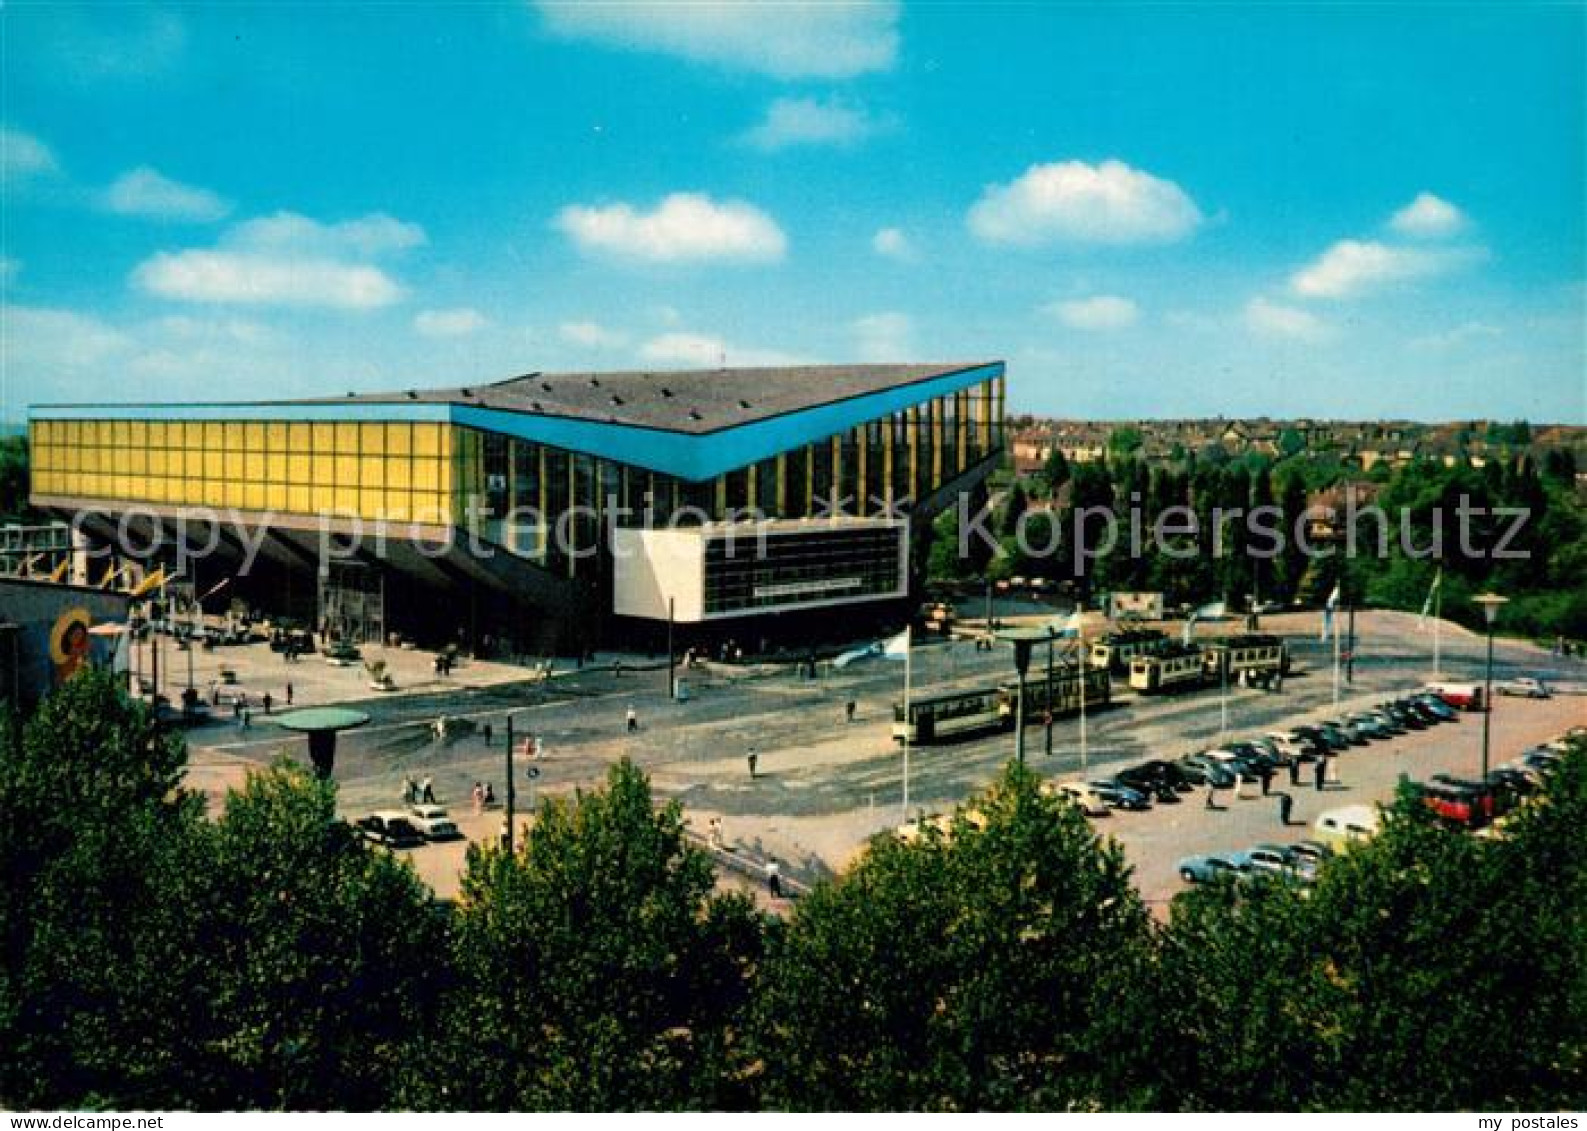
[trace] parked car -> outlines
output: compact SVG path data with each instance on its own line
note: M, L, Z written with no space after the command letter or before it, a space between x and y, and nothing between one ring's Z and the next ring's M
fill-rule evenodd
M1115 775L1116 780L1132 788L1151 794L1166 790L1171 793L1189 791L1193 785L1179 766L1164 760L1153 760L1124 770Z
M1230 749L1221 748L1206 752L1206 757L1220 763L1231 773L1237 776L1240 781L1257 782L1261 780L1260 770L1254 761Z
M361 835L374 843L397 849L416 848L426 843L424 835L406 814L390 812L371 814L355 822L355 827Z
M1068 799L1078 806L1085 815L1094 817L1110 815L1111 810L1107 803L1096 791L1086 784L1077 782L1057 783L1051 790L1057 795Z
M1286 759L1303 762L1316 760L1324 751L1323 745L1319 740L1304 735L1296 731L1285 733L1275 732L1265 736L1276 745Z
M437 805L416 805L410 807L410 820L426 840L433 842L462 839L463 835L444 807Z
M1350 744L1349 739L1335 727L1326 729L1323 725L1307 724L1294 727L1292 733L1320 744L1327 750L1336 752L1346 750Z
M1274 844L1260 844L1248 850L1245 855L1253 872L1286 873L1293 869L1293 858L1289 848Z
M1342 807L1324 812L1314 820L1313 829L1315 838L1338 849L1375 836L1380 827L1381 817L1375 806L1363 804Z
M1551 698L1551 692L1541 680L1531 677L1518 677L1495 684L1495 692L1500 695L1539 699Z
M1424 714L1432 716L1433 721L1440 722L1459 721L1459 712L1439 695L1427 693L1411 696L1410 705Z
M1250 871L1250 864L1241 853L1207 854L1189 856L1179 861L1177 869L1182 879L1188 883L1207 883L1222 878L1239 879Z
M1380 709L1387 713L1395 722L1399 726L1405 730L1425 730L1430 724L1429 717L1413 709L1407 701L1394 701L1383 704Z
M1357 714L1346 717L1343 725L1363 742L1387 738L1391 736L1391 731L1385 720L1376 714Z
M1288 847L1291 853L1298 860L1310 860L1317 864L1321 863L1334 855L1334 851L1327 843L1316 840L1303 840Z
M1329 719L1317 724L1319 728L1329 740L1335 749L1342 750L1347 749L1353 745L1365 745L1367 740L1359 737L1352 730L1339 720Z
M1115 781L1099 780L1087 783L1090 789L1107 805L1112 809L1145 810L1150 808L1151 802L1148 796L1126 785Z
M1211 758L1205 752L1184 756L1178 763L1188 780L1197 785L1209 785L1215 788L1223 789L1235 787L1238 781L1236 773L1219 760Z

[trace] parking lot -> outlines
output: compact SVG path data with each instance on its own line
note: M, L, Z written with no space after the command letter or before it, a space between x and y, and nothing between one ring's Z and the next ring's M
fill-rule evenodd
M902 692L902 664L878 658L805 680L790 667L714 667L683 672L691 693L686 703L668 699L665 670L633 670L644 658L631 656L619 674L605 666L564 673L542 685L515 678L508 666L473 685L424 681L392 695L369 692L345 669L315 685L323 701L352 701L372 715L370 726L343 736L336 771L343 811L351 817L399 807L405 778L429 777L468 838L496 836L502 823L500 809L474 814L469 798L473 781L491 781L503 797L504 734L509 711L519 733L534 732L546 750L533 791L559 793L596 783L616 758L630 756L650 773L658 796L678 799L702 834L717 819L726 842L784 862L791 873L808 879L842 867L872 835L903 820L903 760L890 735L892 705ZM1315 613L1268 617L1263 629L1286 635L1296 666L1281 692L1242 688L1153 699L1121 694L1112 708L1089 716L1083 758L1076 718L1056 721L1049 756L1041 726L1026 728L1028 763L1048 778L1102 777L1143 758L1167 757L1335 713L1329 647L1318 640ZM1299 824L1283 832L1274 801L1234 800L1221 813L1203 810L1199 793L1190 802L1097 819L1129 851L1146 898L1163 901L1181 886L1172 866L1183 855L1305 836ZM1462 721L1354 750L1337 760L1341 784L1317 797L1298 790L1293 820L1310 823L1318 808L1390 797L1401 769L1416 777L1451 769L1475 777L1480 756L1480 718ZM1371 704L1425 683L1431 671L1431 638L1406 614L1364 613L1358 617L1359 644L1353 680L1342 684L1340 710ZM909 769L909 813L944 811L989 782L1013 754L1013 736L997 732L957 743L913 749ZM249 768L302 745L257 715L249 732L220 723L193 731L192 783L218 797ZM962 641L918 646L912 663L915 689L979 686L1013 677L1008 649L983 652ZM1587 699L1563 696L1534 702L1502 699L1494 715L1493 762L1585 720ZM1582 665L1521 643L1499 642L1496 676L1529 675L1569 684L1583 681ZM1483 640L1448 625L1443 634L1444 671L1452 678L1480 678ZM443 895L455 889L463 845L430 845L412 854L421 873ZM478 732L436 742L431 727L442 714L493 726L492 745ZM632 734L624 723L631 705L640 725ZM519 804L527 805L531 786L520 777ZM288 668L303 671L324 661L307 658ZM752 781L746 761L753 750L758 772ZM846 722L845 703L856 703L854 722Z

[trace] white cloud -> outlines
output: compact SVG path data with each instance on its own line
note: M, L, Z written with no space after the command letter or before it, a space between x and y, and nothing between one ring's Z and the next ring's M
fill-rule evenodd
M125 173L112 184L105 194L105 205L115 213L158 219L210 222L224 218L231 210L232 204L207 189L185 185L165 177L152 168L144 166Z
M10 127L0 126L0 183L8 184L39 176L59 172L59 164L50 148L32 135Z
M1466 218L1459 208L1435 195L1424 191L1391 218L1390 225L1399 234L1416 237L1444 237L1460 231L1466 225Z
M130 336L94 317L63 309L12 305L0 306L0 353L6 357L8 366L22 374L26 386L28 371L62 371L69 374L126 357L136 345Z
M643 213L624 203L598 207L571 205L561 210L554 223L583 251L655 263L675 263L708 261L761 262L781 260L786 248L786 236L771 217L744 201L728 200L718 203L705 194L677 193L668 196L651 212Z
M1296 294L1311 298L1343 299L1356 297L1391 284L1440 275L1458 268L1483 254L1480 249L1431 250L1395 246L1374 241L1340 240L1315 261L1294 274L1289 283Z
M742 140L754 147L768 152L796 146L824 146L851 147L887 128L887 124L871 115L864 107L834 97L826 99L784 97L776 100L769 106L764 120L744 134Z
M1332 328L1326 321L1309 312L1269 301L1261 296L1249 300L1244 310L1245 322L1252 331L1264 336L1319 343L1332 335Z
M1112 159L1093 166L1077 160L1033 166L1013 182L988 186L967 215L971 232L987 243L1029 247L1068 242L1081 243L1125 244L1170 242L1189 236L1204 219L1196 204L1178 185Z
M563 340L586 349L601 350L621 347L627 343L628 335L620 331L608 328L592 320L563 322L559 327L559 333Z
M1139 308L1132 300L1119 296L1099 295L1083 299L1056 301L1042 308L1071 328L1087 331L1113 331L1133 325L1139 318Z
M1505 332L1500 327L1478 321L1470 321L1443 332L1425 335L1412 339L1409 344L1413 349L1434 352L1450 350L1470 342L1500 337Z
M892 68L897 58L899 5L891 0L859 4L736 3L651 2L642 4L539 1L536 5L551 32L570 38L583 38L623 48L657 52L784 79L811 78L839 79Z
M895 227L887 227L877 231L872 239L873 250L878 254L900 262L911 263L917 261L919 257L917 249L906 233Z
M908 359L913 353L913 324L909 315L899 312L882 312L862 317L851 323L860 360L896 362Z
M371 256L423 246L428 240L422 226L398 220L384 213L374 213L351 220L326 224L300 214L284 211L240 223L227 234L226 243L236 246L276 250L293 250L316 254L348 254Z
M791 365L801 363L798 357L778 351L736 346L717 336L687 331L676 331L666 333L645 342L640 349L640 357L645 361L659 364L703 368Z
M298 258L274 258L264 254L193 250L174 253L159 253L139 265L132 274L136 285L158 296L194 302L312 306L364 309L389 305L402 297L403 289L381 270L372 266Z
M476 310L468 307L442 310L425 310L418 313L413 322L415 329L421 334L428 337L457 337L470 335L488 326L488 320Z
M147 292L169 298L204 303L311 306L351 309L368 309L394 304L404 296L404 289L381 268L365 260L424 244L424 229L380 213L329 225L295 213L283 212L235 225L224 234L216 248L157 253L133 270L133 282Z

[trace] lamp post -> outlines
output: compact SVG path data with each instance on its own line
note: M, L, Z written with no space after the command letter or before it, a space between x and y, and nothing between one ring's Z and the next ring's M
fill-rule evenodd
M1025 747L1024 732L1026 713L1026 679L1034 645L1050 638L1046 630L1026 629L1013 629L998 634L998 639L1012 644L1018 681L1018 696L1015 712L1015 747L1016 759L1023 768L1025 762Z
M1482 608L1487 629L1485 690L1483 708L1482 782L1486 783L1489 774L1491 718L1493 703L1493 652L1494 626L1500 610L1509 599L1490 592L1474 597L1474 602Z

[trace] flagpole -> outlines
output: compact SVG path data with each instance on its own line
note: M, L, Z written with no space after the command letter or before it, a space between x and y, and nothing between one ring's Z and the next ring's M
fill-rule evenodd
M1435 679L1441 677L1441 568L1439 574L1435 579L1434 608L1435 623L1434 627L1433 670Z
M1080 704L1079 723L1081 766L1082 781L1088 772L1088 741L1086 704L1087 694L1087 685L1090 667L1083 631L1083 620L1077 636L1079 643L1078 669L1079 681L1078 691Z
M907 824L909 815L909 766L911 717L910 712L912 654L912 624L906 625L905 642L904 706L902 782L902 824Z

